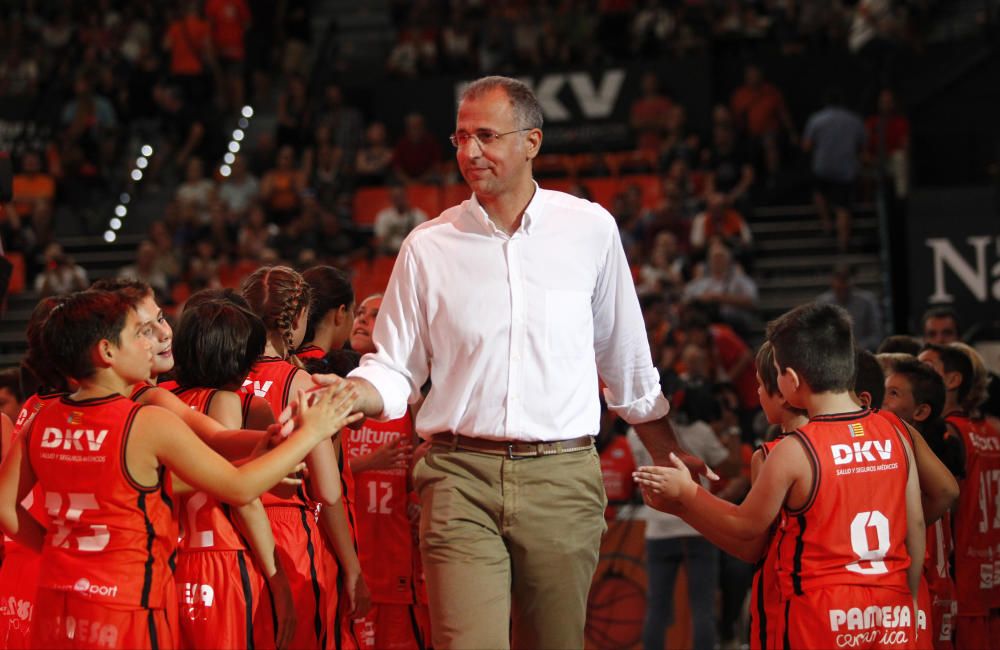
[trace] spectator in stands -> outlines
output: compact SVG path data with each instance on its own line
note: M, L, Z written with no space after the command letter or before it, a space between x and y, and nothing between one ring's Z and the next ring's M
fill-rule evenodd
M315 193L320 203L325 206L332 206L335 202L338 195L351 185L352 178L349 174L350 165L344 163L344 151L331 143L322 143L316 148L315 161L311 166L309 185Z
M301 74L293 74L288 79L278 101L276 137L278 146L289 145L298 151L311 140L314 127L311 103L308 98L306 81Z
M324 211L320 216L316 250L317 261L341 268L348 268L353 260L361 257L367 254L366 247L362 246L352 234L345 228L337 215L331 212Z
M642 8L635 12L630 27L632 52L646 58L655 58L664 51L666 45L677 29L677 23L674 16L668 8L663 6L662 0L645 0Z
M908 355L916 357L919 353L922 347L921 341L909 335L892 335L885 338L879 345L877 349L877 357L886 354L899 354Z
M172 285L180 276L181 264L170 232L165 222L157 219L151 224L149 232L149 240L153 245L156 258L154 264L155 272L162 273L168 280L168 285Z
M220 257L219 252L212 241L208 239L200 239L195 245L194 253L188 260L185 275L188 286L192 292L207 288L217 288L221 286L220 271L223 261Z
M677 160L683 160L689 167L695 163L698 150L698 136L688 130L686 124L687 116L685 108L678 104L674 104L667 113L665 120L665 130L659 150L659 169L667 169Z
M661 231L655 237L652 249L647 257L647 261L641 267L639 273L639 282L636 289L640 297L650 294L665 294L682 290L684 283L684 276L686 260L680 253L676 236L671 231Z
M837 247L843 253L849 248L851 225L851 204L860 167L860 155L865 142L865 129L860 117L845 107L842 93L837 89L832 89L827 92L825 107L810 117L807 123L803 137L803 149L812 154L812 170L816 184L814 199L823 229L829 233L831 229L830 211L836 215Z
M630 124L635 136L636 146L639 151L659 155L667 125L668 116L674 105L670 98L660 91L659 84L659 78L655 72L647 72L642 75L641 82L641 95L632 104L630 110Z
M56 184L53 176L43 170L41 157L37 152L29 150L22 155L20 172L14 175L12 183L13 193L12 205L18 217L30 223L39 242L45 245L51 238L51 209L55 198Z
M53 242L46 247L44 254L45 269L35 278L35 290L43 297L55 295L63 295L86 289L90 284L85 270L65 254L60 244Z
M748 225L741 214L732 207L728 207L724 195L718 192L713 192L707 195L705 210L696 215L691 225L690 242L692 255L698 259L703 258L707 247L713 239L720 239L739 257L747 253L752 243L752 236Z
M218 193L219 198L226 209L230 213L236 218L240 218L244 216L252 203L259 195L259 182L248 170L244 155L238 155L232 164L230 176L223 179Z
M169 70L172 81L183 90L184 100L201 109L206 107L212 97L212 82L211 75L215 73L217 64L212 44L211 31L209 24L200 13L197 0L185 0L183 7L169 24L163 40L163 47L170 52Z
M26 397L23 393L22 384L22 369L14 365L0 370L0 412L6 415L13 422L17 422L21 407Z
M749 155L738 141L733 126L725 121L724 116L720 116L720 120L716 122L712 130L712 144L702 153L702 162L706 175L705 184L707 193L717 192L722 194L727 204L745 211L750 208L749 193L754 181L754 169Z
M306 57L313 27L311 18L313 0L284 0L279 5L280 21L281 25L280 33L284 38L283 48L281 54L281 71L287 76L298 74L307 67L306 62Z
M295 151L291 146L285 145L280 148L277 155L276 166L265 173L260 184L260 198L267 211L267 215L270 220L279 225L286 223L297 214L301 207L301 195L306 186L306 176L303 171L295 167Z
M237 237L238 252L241 258L251 260L260 260L264 250L268 247L273 236L278 232L278 228L273 223L268 223L266 213L259 204L253 204L247 214L247 221L240 227Z
M734 263L732 253L723 242L716 240L708 248L706 269L701 276L691 281L685 289L684 296L686 300L704 303L718 308L721 318L739 332L744 335L752 329L756 316L755 312L758 296L758 290L756 284L739 266Z
M161 297L169 296L169 281L167 276L157 265L157 251L155 245L150 240L144 240L137 246L135 263L122 267L117 274L117 278L143 282L151 286Z
M171 163L180 169L186 168L189 157L201 151L210 138L207 132L208 121L204 114L196 109L184 99L183 93L179 87L160 85L154 88L154 96L159 112L159 119L163 138L157 147L157 154L153 157L149 175L155 178L159 176L160 169L163 165Z
M231 111L236 110L244 104L245 93L244 84L245 34L251 23L251 12L245 0L207 0L205 4L205 13L210 29L212 45L217 54L224 87L222 95L225 99L225 106Z
M177 187L175 197L181 210L188 208L193 210L197 225L207 225L210 221L210 206L216 195L216 186L214 181L205 177L203 161L198 157L191 157L187 163L184 182Z
M391 204L377 213L374 224L375 246L378 252L388 255L394 255L398 253L404 239L417 226L427 220L427 215L421 209L411 205L405 187L399 186L393 186L389 192Z
M446 72L468 72L476 68L476 63L473 50L474 36L474 31L467 17L467 9L462 3L452 3L450 8L451 14L441 31L441 61Z
M894 93L888 89L883 89L879 94L876 114L869 116L865 122L866 141L865 156L868 161L875 166L880 181L894 199L901 200L908 195L909 175L910 126L907 118L898 111Z
M761 149L763 153L767 171L772 178L780 166L780 146L779 137L783 128L792 143L797 142L797 134L782 93L776 86L765 80L759 65L751 64L745 68L744 84L735 90L730 99L730 107L737 123L753 144Z
M392 173L393 149L388 145L386 127L380 122L372 122L365 131L365 141L358 151L355 160L355 167L356 179L359 185L382 185L386 183Z
M831 276L831 289L817 296L815 301L821 303L832 303L843 307L851 316L856 344L860 348L874 352L884 336L884 329L879 302L871 292L854 286L853 270L848 264L839 264L833 268Z
M434 182L438 178L439 166L442 159L442 148L433 135L426 130L424 117L417 113L411 113L405 117L405 132L395 146L393 157L393 169L398 179L405 184Z
M345 161L351 161L361 145L364 128L364 119L360 110L345 101L341 87L337 84L327 84L323 94L324 103L319 112L317 124L330 129L333 144L343 150ZM386 140L383 127L383 145Z
M39 73L39 64L35 57L24 51L23 46L16 44L10 44L6 57L0 64L0 96L31 96L36 92Z
M100 177L113 156L115 140L114 133L117 126L117 117L110 101L93 90L93 85L86 71L77 74L74 84L75 95L64 107L62 113L62 123L65 128L64 135L64 153L66 165L76 176L94 178Z
M957 312L949 307L935 307L926 311L922 318L922 333L924 342L937 345L944 345L960 340L960 330Z

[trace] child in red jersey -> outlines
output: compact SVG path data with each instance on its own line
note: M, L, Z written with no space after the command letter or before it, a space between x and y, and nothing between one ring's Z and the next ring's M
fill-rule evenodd
M338 635L329 626L335 622L338 571L337 564L320 535L313 512L313 504L320 504L319 521L343 570L342 580L347 584L352 616L363 615L370 604L341 498L342 493L336 447L331 441L317 447L308 457L310 476L310 492L281 490L269 492L263 499L292 586L299 621L292 648L325 647L335 642ZM276 418L288 406L290 394L313 387L309 373L305 372L292 352L301 344L306 329L310 290L301 275L286 266L258 268L243 284L242 292L254 312L260 316L268 332L264 355L257 360L247 377L243 389L267 400Z
M394 650L415 650L422 647L424 642L418 625L414 573L415 564L413 556L418 553L411 531L409 474L415 431L411 413L402 418L383 422L368 418L356 429L346 429L342 436L343 449L354 476L352 500L356 509L359 556L366 582L371 590L372 609L364 618L354 622L355 633L363 648ZM381 294L367 297L357 307L351 341L354 364L342 364L334 371L343 376L356 367L361 355L376 351L370 335L382 301Z
M785 648L911 648L917 636L915 614L921 562L909 558L923 558L925 538L918 480L911 449L904 436L882 417L856 404L850 394L854 384L855 352L849 317L839 306L808 304L789 312L769 325L767 339L772 343L779 388L789 405L807 410L811 421L778 443L770 453L745 501L738 506L720 501L698 486L682 463L674 458L674 467L643 467L635 475L650 506L672 510L700 530L716 527L722 535L743 539L748 547L761 550L767 543L767 531L778 514L781 518L776 546L778 583L783 602L782 640Z
M172 515L159 494L163 473L166 467L188 484L232 503L247 503L283 478L316 444L355 418L346 414L352 395L328 393L300 399L298 428L278 447L236 469L208 448L179 419L163 409L144 407L122 397L132 385L147 378L153 360L147 329L123 295L109 292L87 291L68 297L49 314L41 338L55 369L79 383L78 391L49 404L36 414L0 468L0 525L8 535L43 553L31 645L42 648L121 648L173 646L175 631L168 624L166 596L171 593L168 560L176 541L167 534ZM51 524L45 529L32 519L19 502L36 483L42 488Z
M751 590L750 613L750 645L752 649L768 650L782 647L782 600L777 580L775 547L777 539L775 521L769 533L769 539L764 556L757 561ZM805 411L790 406L782 395L778 386L772 346L766 340L757 351L756 360L759 399L768 423L779 428L777 435L764 443L754 452L751 462L751 485L756 482L768 454L788 434L807 424L808 417Z
M958 615L954 638L956 647L967 648L1000 648L1000 618L996 611L1000 603L1000 497L1000 434L974 411L979 405L968 397L974 392L975 366L968 349L962 349L953 344L939 345L927 344L918 357L933 368L942 378L946 390L943 410L946 424L961 439L965 453L965 477L962 481L960 498L952 520L955 543L955 582L958 605Z
M885 381L886 392L883 404L885 409L914 427L957 479L964 478L964 454L960 437L947 427L941 417L945 399L945 390L942 380L930 367L913 358L894 363ZM924 576L927 584L930 603L932 642L935 650L951 650L957 614L951 559L953 552L953 542L950 513L928 526L927 555L924 565Z
M175 574L180 600L180 636L182 648L229 647L284 648L294 635L296 615L286 574L276 556L274 536L260 499L233 509L200 491L183 490L175 481L174 488L182 531ZM254 360L263 352L266 333L263 323L254 314L226 301L188 301L175 337L177 387L173 392L192 408L207 414L231 430L245 426L244 399L237 394ZM273 620L279 625L276 634L272 627L272 608L268 592L273 595Z
M354 318L354 292L349 278L345 272L330 266L320 265L309 268L301 274L310 288L311 294L306 331L303 343L296 352L298 359L322 359L329 351L341 348L351 334Z
M39 566L39 554L10 538L5 538L5 557L0 570L0 647L11 649L28 648ZM43 324L52 308L61 303L62 298L50 297L41 300L31 314L26 330L28 349L22 364L22 371L25 377L31 379L35 392L24 403L15 423L9 440L4 438L2 452L5 457L25 425L49 402L60 397L69 390L66 380L51 368L40 337ZM21 503L43 526L47 520L44 509L44 499L37 487Z

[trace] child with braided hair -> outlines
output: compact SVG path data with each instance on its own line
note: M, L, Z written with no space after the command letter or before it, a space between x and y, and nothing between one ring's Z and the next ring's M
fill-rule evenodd
M309 466L309 496L301 487L294 491L279 487L262 498L273 529L276 542L292 587L299 622L291 648L333 647L339 640L340 632L337 628L337 579L343 580L350 603L349 614L353 617L363 616L369 608L368 595L341 499L342 495L336 441L318 445L306 460ZM287 266L261 267L245 280L241 290L253 312L261 318L268 332L264 353L251 368L242 389L267 400L277 418L288 405L290 396L313 387L313 382L294 352L301 344L305 335L311 294L309 286L300 274ZM340 569L321 538L311 506L318 503L320 507L319 520L339 561ZM328 622L335 624L328 630Z

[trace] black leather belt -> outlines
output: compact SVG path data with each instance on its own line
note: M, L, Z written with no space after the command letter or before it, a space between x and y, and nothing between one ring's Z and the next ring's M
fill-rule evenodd
M545 442L498 441L472 437L449 433L438 433L430 436L429 443L459 450L502 456L512 459L523 458L530 458L583 451L591 449L594 443L592 436L585 436L565 440Z

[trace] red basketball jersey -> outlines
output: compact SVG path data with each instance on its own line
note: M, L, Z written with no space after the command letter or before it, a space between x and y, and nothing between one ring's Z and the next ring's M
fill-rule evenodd
M133 402L138 400L144 393L153 388L155 388L155 386L147 382L139 382L133 386L129 398Z
M51 520L41 557L39 588L70 591L92 600L126 608L165 608L174 592L168 561L176 545L176 537L170 537L172 513L161 497L160 486L141 486L132 479L125 465L125 447L140 406L119 395L78 401L63 397L40 411L26 431L30 461L45 497L45 507Z
M239 550L246 550L246 545L242 537L232 523L229 506L203 492L199 491L180 496L177 505L177 518L181 524L180 551ZM207 415L213 398L220 391L211 388L179 387L172 391L191 408Z
M635 490L635 484L632 475L636 468L635 462L627 438L623 435L615 435L610 441L600 452L601 471L607 497L609 504L631 503Z
M179 387L179 383L175 380L165 380L157 383L157 387L173 392L175 392Z
M320 347L313 345L306 345L296 352L295 356L302 360L309 359L322 359L326 354Z
M275 357L262 357L255 363L243 384L240 392L265 399L271 407L276 420L288 404L293 380L296 374L300 369L283 359ZM304 489L300 486L294 490L286 487L279 486L261 496L262 503L266 506L279 506L308 507L308 499ZM250 408L248 402L245 408Z
M751 587L750 614L750 631L749 644L753 650L766 650L780 647L783 601L777 579L777 521L772 524L765 554L756 565ZM782 434L775 439L764 443L759 448L765 460L772 449L786 434Z
M407 508L409 502L407 484L408 468L369 469L354 475L354 491L352 496L356 518L359 558L365 580L371 591L373 602L391 604L408 604L413 602L412 578L413 552ZM383 422L368 418L359 429L345 428L342 434L344 454L348 461L366 455L393 441L401 439L412 441L414 431L412 419L408 413L404 418Z
M958 505L953 522L955 541L955 580L959 615L987 615L989 609L1000 607L1000 504L1000 435L983 420L974 420L961 413L952 413L945 420L959 431L965 448L966 460L966 476L961 482Z
M789 434L804 446L813 470L813 486L807 503L799 510L783 509L778 552L778 578L783 598L834 585L852 585L887 588L908 592L906 569L911 564L905 545L907 526L905 493L909 467L901 433L886 419L864 408L852 413L815 417L799 431Z

